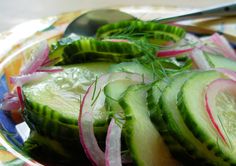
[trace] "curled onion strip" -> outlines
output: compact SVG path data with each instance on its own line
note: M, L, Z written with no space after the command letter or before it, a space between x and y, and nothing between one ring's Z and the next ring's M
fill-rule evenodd
M32 59L27 63L26 64L22 69L21 68L20 74L30 74L37 71L44 63L44 62L48 60L49 48L47 42L48 41L44 41L40 43L39 43L38 47L33 50L34 52L32 54Z
M236 81L236 72L235 71L223 68L217 68L214 70L221 72L222 73L234 81Z
M112 119L109 125L107 133L106 144L105 158L106 162L106 166L122 166L121 153L121 133L123 124L121 123L120 125L116 124L116 123L114 119Z
M193 50L190 56L199 69L209 69L211 68L207 60L206 59L202 50L196 48L196 49Z
M19 102L22 112L24 111L24 97L23 96L21 87L18 86L16 89L18 97Z
M229 91L235 95L236 97L236 92L235 88L236 86L236 82L232 80L228 79L216 79L208 85L206 90L205 93L205 107L208 115L211 121L213 126L220 137L223 141L225 143L228 145L225 134L224 133L220 126L217 124L221 124L218 119L217 114L217 110L214 109L218 106L216 106L216 96L220 93L224 92L225 91Z
M181 54L187 53L192 51L194 48L189 48L185 49L173 50L164 50L157 52L157 56L160 57L173 57L177 56Z
M12 110L18 110L20 108L20 104L17 96L16 98L14 95L14 97L6 99L5 101L4 99L2 103L1 101L1 104L0 109L3 110L11 111Z
M83 98L80 108L79 120L78 121L80 136L80 140L86 154L93 164L94 165L102 166L105 165L105 155L98 145L94 132L93 127L93 112L101 108L101 106L104 106L105 99L105 95L104 94L103 89L108 83L113 81L120 80L128 79L140 82L145 81L143 82L147 82L149 81L142 76L137 74L126 73L122 72L114 72L116 73L112 73L106 74L97 79L88 89Z
M234 60L236 60L236 53L229 43L224 36L220 35L217 33L213 34L210 38L210 39L216 47L215 50L219 51L224 56L227 58Z
M10 83L15 85L17 86L21 86L26 83L34 81L37 81L48 76L48 73L42 72L35 72L35 73L23 75L16 76L10 77Z
M61 67L54 68L48 67L41 67L41 68L37 70L37 72L41 72L54 73L63 71L63 68Z

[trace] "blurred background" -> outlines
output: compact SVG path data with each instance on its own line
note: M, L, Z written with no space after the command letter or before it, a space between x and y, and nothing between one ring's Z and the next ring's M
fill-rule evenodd
M85 9L87 10L96 8L117 7L132 6L128 9L132 9L132 7L143 6L149 6L153 7L156 6L160 8L166 6L170 7L170 9L176 8L176 7L180 9L179 12L184 12L206 7L213 5L219 5L223 3L235 2L235 0L114 0L116 1L110 0L0 0L0 32L5 31L10 28L16 25L26 21L34 19L43 17L56 15L60 13ZM168 11L171 13L172 11Z

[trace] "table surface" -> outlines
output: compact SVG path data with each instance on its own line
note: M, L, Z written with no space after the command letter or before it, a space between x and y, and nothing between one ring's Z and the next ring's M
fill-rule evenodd
M208 7L212 5L218 5L224 3L234 2L236 0L198 0L197 4L195 0L147 0L144 1L140 0L121 0L117 1L105 0L0 0L0 32L5 31L14 26L23 22L34 19L39 18L55 15L66 12L70 11L74 11L84 9L104 8L108 7L133 6L164 6L177 7L189 9L196 9L201 8Z

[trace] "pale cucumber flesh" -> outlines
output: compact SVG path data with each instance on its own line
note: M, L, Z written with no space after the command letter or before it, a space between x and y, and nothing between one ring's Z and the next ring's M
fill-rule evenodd
M177 105L178 94L183 84L196 74L201 74L201 72L190 72L186 73L183 73L179 75L171 82L169 84L162 94L160 101L160 105L162 105L162 109L163 117L167 125L168 130L175 139L179 142L181 146L185 148L186 151L188 156L190 156L194 159L200 164L205 165L209 164L212 165L227 165L227 163L223 161L220 157L215 156L213 152L209 151L206 146L201 143L193 134L191 130L186 125L178 108Z

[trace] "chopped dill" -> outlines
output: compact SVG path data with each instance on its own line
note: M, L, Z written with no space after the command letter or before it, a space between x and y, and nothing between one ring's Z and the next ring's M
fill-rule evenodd
M141 22L140 20L136 22L134 21L129 24L125 23L120 26L117 24L116 28L118 28L114 32L108 35L104 36L104 39L122 39L127 40L131 43L135 45L143 54L143 56L139 57L132 60L136 62L141 64L145 67L150 69L153 73L153 76L154 80L157 79L161 79L165 77L169 78L169 74L179 72L188 69L189 65L188 61L184 62L183 63L183 68L179 67L175 70L170 69L166 68L165 64L161 60L161 58L156 57L156 52L158 52L161 48L162 50L162 45L158 45L157 43L152 43L148 40L151 38L155 38L155 30L153 30L151 26L152 22L152 21ZM159 30L160 32L164 32L168 34L174 34L180 37L181 38L179 34L176 31L180 30L176 27L174 29L173 27L173 32L168 30L165 31L165 27L163 30ZM178 62L177 61L173 61L170 59L168 59L169 63L170 63L176 66L181 66L178 64L174 64ZM142 32L142 28L137 28L140 26L144 26L143 30ZM182 43L189 46L189 42ZM168 25L162 25L165 26L170 26ZM110 30L109 28L108 31Z
M94 82L94 88L92 96L92 100L93 100L95 95L97 85L97 81L98 79L96 75L96 78Z
M91 106L93 106L97 100L102 90L100 88L95 98L93 99L92 100Z

